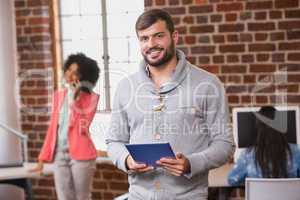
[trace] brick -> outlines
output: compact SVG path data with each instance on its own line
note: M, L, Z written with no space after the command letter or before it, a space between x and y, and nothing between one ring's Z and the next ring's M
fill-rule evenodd
M98 181L93 181L93 188L96 189L107 190L108 188L108 186L105 182L101 181L102 182Z
M193 0L182 0L182 4L184 5L188 5L193 4Z
M128 183L113 182L112 181L109 185L109 188L115 190L127 190L129 186Z
M267 104L268 102L268 96L255 96L255 99L256 103L263 104Z
M185 16L182 21L187 24L193 24L194 22L194 17L192 16Z
M202 35L204 36L199 36L198 41L200 43L210 43L210 37L207 35Z
M210 57L208 56L199 56L198 59L199 64L209 64L210 62Z
M239 2L235 2L237 3L225 3L217 4L217 12L226 12L239 11L243 10L243 4Z
M210 54L215 53L215 48L217 47L213 46L206 46L203 45L199 46L191 47L191 53L194 54Z
M214 14L210 16L210 19L212 23L217 22L221 22L223 18L223 16L219 14Z
M208 22L208 16L197 16L196 20L197 18L197 24L207 24Z
M188 44L195 44L196 42L196 37L194 36L185 36L184 39L185 43Z
M239 96L233 95L229 95L228 98L228 102L231 104L235 104L239 103Z
M227 41L231 43L232 42L239 42L239 38L238 35L234 34L230 34L228 35L227 36Z
M225 65L221 66L221 73L229 73L227 74L234 73L246 73L246 71L247 69L245 65Z
M169 5L180 5L180 1L178 0L168 0ZM148 0L151 1L153 0Z
M224 63L225 58L224 57L223 55L215 55L217 56L213 56L213 63Z
M29 18L29 22L28 23L32 25L43 24L49 24L50 22L49 18L45 17L41 18L43 17L32 17L34 18Z
M288 18L298 18L299 20L300 16L300 9L296 10L285 10L285 17Z
M297 8L299 5L299 0L283 0L285 1L279 0L275 0L275 8Z
M178 34L182 35L187 33L187 27L185 26L179 26L181 27L176 27L176 30L180 33Z
M213 12L213 8L212 5L205 5L201 6L197 5L198 6L193 6L189 7L189 13L194 14L209 13Z
M278 24L279 29L288 29L286 30L295 29L300 29L300 20L295 20L293 21L279 21Z
M208 3L206 2L209 0L195 0L195 4L199 5L203 5Z
M152 0L144 0L144 3L145 7L149 7L152 6L153 2ZM171 0L173 2L177 0Z
M214 43L224 43L225 42L225 38L224 35L213 35L213 37L212 38Z
M291 61L300 61L300 53L288 53L288 59L286 60Z
M203 25L199 26L191 26L190 29L190 33L210 33L214 32L214 26L210 25Z
M240 75L236 76L238 75L232 75L227 77L227 82L230 83L241 83L241 76Z
M254 55L250 54L246 54L248 55L242 55L241 58L242 62L245 63L253 63L254 61Z
M267 51L275 51L276 49L276 48L275 44L265 43L251 43L253 44L249 44L248 47L250 52L254 52Z
M283 53L275 53L273 54L272 55L272 62L284 62L285 60L285 54Z
M246 10L258 10L263 9L263 10L267 9L271 9L272 7L272 1L247 1L246 4Z
M166 4L165 0L155 0L155 4L159 6L166 5Z
M285 85L279 85L277 86L277 90L281 91L279 92L290 93L298 93L299 91L299 85L297 84L291 84L287 85L287 84Z
M201 66L201 68L209 72L214 74L218 74L220 69L219 70L219 66L217 65L203 65L205 66Z
M14 6L17 8L25 7L25 5L26 5L24 0L19 1L21 0L15 0L14 2Z
M267 12L256 12L255 15L255 20L266 20L267 16Z
M298 63L283 63L285 64L280 64L279 66L279 70L281 71L296 72L300 72L300 64Z
M287 78L287 81L290 82L294 82L299 83L300 81L300 74L289 74Z
M268 31L275 30L275 23L271 22L267 22L263 23L254 22L252 23L248 23L248 30L251 31Z
M250 72L256 73L265 72L274 72L276 70L276 66L272 64L250 64L250 69L249 67Z
M28 0L28 6L30 7L34 7L47 6L49 2L50 1L44 0Z
M270 57L270 55L268 54L257 54L256 56L256 60L259 62L264 62L269 61Z
M276 41L285 40L285 33L283 32L272 32L274 33L270 33L270 40L272 41Z
M227 55L227 62L230 63L238 63L239 61L239 56L237 55L229 54L231 55Z
M238 20L237 19L237 14L235 13L227 13L226 15L225 13L225 18L226 22L230 22Z
M220 44L219 49L221 53L236 52L245 52L245 45L243 44L236 44L234 45L221 45Z
M185 7L176 7L172 8L174 7L168 7L170 8L166 8L164 9L172 15L184 15L186 12Z
M252 35L248 33L240 33L240 41L243 42L252 42Z
M300 30L289 30L291 31L287 31L287 39L289 40L300 39Z
M282 42L284 43L279 43L279 50L300 50L300 42L293 42L287 43L289 42Z
M241 96L241 103L251 103L252 101L252 97L248 95L243 96L245 95ZM231 196L232 196L232 195L231 194Z
M218 26L218 29L220 33L225 32L240 32L244 31L244 24L222 24Z
M240 12L240 16L239 17L241 21L243 21L250 20L252 17L252 13L247 11L243 11L245 12Z
M282 11L278 10L273 10L269 11L269 18L272 19L281 19L282 17Z
M287 98L287 103L294 103L299 104L300 102L300 95L288 95Z
M246 83L255 83L256 81L256 76L254 75L244 75L243 78L244 79L243 82Z

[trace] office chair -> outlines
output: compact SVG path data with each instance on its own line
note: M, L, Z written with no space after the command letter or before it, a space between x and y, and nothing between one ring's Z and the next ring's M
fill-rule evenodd
M245 186L245 190L246 200L281 200L285 199L290 200L300 200L300 178L246 178Z
M25 194L24 190L20 187L18 187L14 185L4 184L0 184L0 199L3 200L25 200Z

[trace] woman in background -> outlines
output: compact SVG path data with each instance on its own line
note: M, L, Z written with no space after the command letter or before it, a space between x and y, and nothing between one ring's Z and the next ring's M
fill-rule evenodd
M90 136L89 128L95 114L99 97L97 94L92 91L99 77L99 68L96 61L80 53L70 55L67 59L64 65L64 79L66 83L66 88L60 91L55 91L52 100L52 111L49 125L44 143L38 158L39 161L37 167L31 171L35 172L37 171L41 172L43 169L44 162L54 162L54 176L56 192L59 200L86 200L90 199L90 189L95 168L95 160L97 156L97 152Z
M288 143L283 133L275 129L276 125L273 123L279 123L275 119L276 108L270 106L266 106L261 108L258 114L261 118L256 120L257 135L256 142L254 146L243 151L228 176L228 183L231 185L243 185L246 177L259 178L286 178L299 177L300 161L300 151L297 145Z

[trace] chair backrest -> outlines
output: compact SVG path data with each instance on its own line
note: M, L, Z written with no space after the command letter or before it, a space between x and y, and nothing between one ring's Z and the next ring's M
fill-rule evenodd
M300 178L246 178L245 188L246 192L246 200L281 200L285 199L290 200L300 200Z
M25 200L25 194L24 190L20 187L14 185L6 184L0 184L0 199L3 200Z

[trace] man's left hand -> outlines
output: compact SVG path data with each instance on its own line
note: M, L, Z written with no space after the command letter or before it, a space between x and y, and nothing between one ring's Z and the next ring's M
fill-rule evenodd
M158 162L157 160L157 164L164 168L172 174L176 176L182 176L182 175L190 173L190 163L188 159L181 153L176 153L176 158L161 158Z

